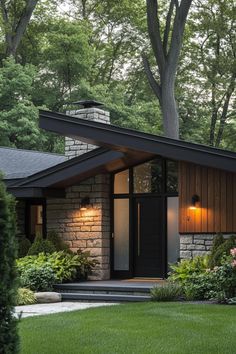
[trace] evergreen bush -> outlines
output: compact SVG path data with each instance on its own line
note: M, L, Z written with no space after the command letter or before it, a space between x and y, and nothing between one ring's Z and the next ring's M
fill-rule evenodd
M53 243L50 241L46 239L42 239L44 238L39 234L40 235L36 235L35 239L28 252L28 255L37 255L42 252L48 254L46 253L51 254L56 251L56 249Z
M212 268L214 267L214 261L213 259L215 254L218 249L218 247L222 245L225 241L225 240L222 234L221 233L214 235L213 242L211 252L209 256L209 267Z
M0 179L0 352L6 354L14 354L19 352L19 343L17 329L17 321L13 315L13 309L16 299L16 268L15 264L16 252L16 240L15 235L16 229L15 202L12 196L7 193L1 178Z
M24 236L19 236L18 239L18 258L21 258L26 256L27 255L30 248L31 247L31 243L29 239Z
M236 239L234 235L231 235L229 239L225 240L222 244L220 244L214 252L212 252L210 256L211 260L210 267L213 268L216 266L220 266L224 255L228 255L230 254L230 250L235 247L235 241Z

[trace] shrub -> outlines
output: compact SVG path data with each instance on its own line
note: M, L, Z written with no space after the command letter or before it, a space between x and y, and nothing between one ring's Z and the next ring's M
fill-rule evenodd
M180 262L176 265L172 265L170 266L171 270L169 279L174 281L183 282L187 280L188 278L194 274L199 274L203 272L207 269L208 265L208 256L198 256L192 259L185 259Z
M18 256L19 258L24 257L27 255L29 250L31 246L31 243L29 239L24 236L20 236L18 239Z
M224 243L225 240L222 234L221 233L216 235L215 235L213 239L213 242L211 252L209 256L209 267L212 268L214 267L213 260L213 258L219 246Z
M58 251L65 251L69 253L71 253L70 249L69 248L68 244L67 244L61 239L56 231L52 230L47 235L47 240L51 242L55 247L55 250Z
M216 266L220 266L221 264L222 259L224 255L228 255L230 254L230 250L235 246L235 237L233 234L229 239L225 240L222 244L221 243L218 247L214 252L215 253L211 253L210 258L211 260L210 267L213 268Z
M39 255L29 256L22 258L17 260L17 266L20 274L22 274L26 269L30 268L34 265L36 267L41 267L45 265L50 266L53 271L55 275L55 280L58 282L63 282L75 280L84 279L91 273L92 269L97 263L95 260L90 259L89 253L84 253L80 251L78 254L70 254L63 251L55 252L51 254L40 253Z
M0 353L9 353L13 354L18 352L19 341L17 331L17 322L13 315L13 307L15 303L16 293L16 269L15 265L16 249L16 241L15 234L16 230L15 215L15 202L13 198L6 193L5 187L0 176L0 322Z
M52 290L54 284L56 279L55 280L55 275L52 268L49 265L45 264L40 266L32 265L28 267L21 271L20 278L20 282L22 287L29 289L33 291L48 291Z
M236 297L236 267L233 260L234 256L231 255L222 259L222 266L216 266L213 270L209 269L201 274L193 274L184 282L183 287L186 298L190 300L212 299L221 302L227 302L231 298Z
M35 239L28 252L28 255L36 255L42 252L51 254L52 253L56 251L56 249L52 242L46 239L43 239L41 235L37 235L35 238Z
M36 303L36 299L34 294L30 289L24 288L19 288L17 292L16 305L28 305Z
M173 301L179 299L182 294L182 288L179 284L172 282L167 282L162 285L158 286L154 286L151 290L151 294L152 300L157 301Z

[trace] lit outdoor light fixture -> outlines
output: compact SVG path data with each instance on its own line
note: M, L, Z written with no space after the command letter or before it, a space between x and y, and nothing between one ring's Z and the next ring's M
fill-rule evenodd
M194 210L198 207L199 207L200 198L199 196L195 194L195 195L192 196L191 204L190 209Z
M81 201L80 211L81 210L87 210L88 206L89 208L90 202L90 198L88 197L84 197Z

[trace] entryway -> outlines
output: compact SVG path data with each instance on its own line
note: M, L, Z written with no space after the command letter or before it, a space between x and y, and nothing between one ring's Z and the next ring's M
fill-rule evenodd
M134 200L134 211L133 246L133 275L136 277L163 277L165 272L165 246L164 227L165 223L164 204L163 198L159 197L136 197Z

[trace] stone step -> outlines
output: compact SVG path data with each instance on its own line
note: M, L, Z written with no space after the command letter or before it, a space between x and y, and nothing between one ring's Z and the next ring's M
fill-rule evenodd
M122 285L102 285L98 284L94 285L95 284L81 283L71 283L67 284L56 284L54 287L55 291L63 293L77 293L77 292L85 294L109 294L116 295L114 294L120 295L118 294L129 295L138 295L136 296L149 295L150 293L150 287L146 286Z
M76 292L74 293L62 293L62 301L98 301L119 302L139 302L150 301L151 297L147 295L137 296L138 295L133 295L113 294L88 294Z

